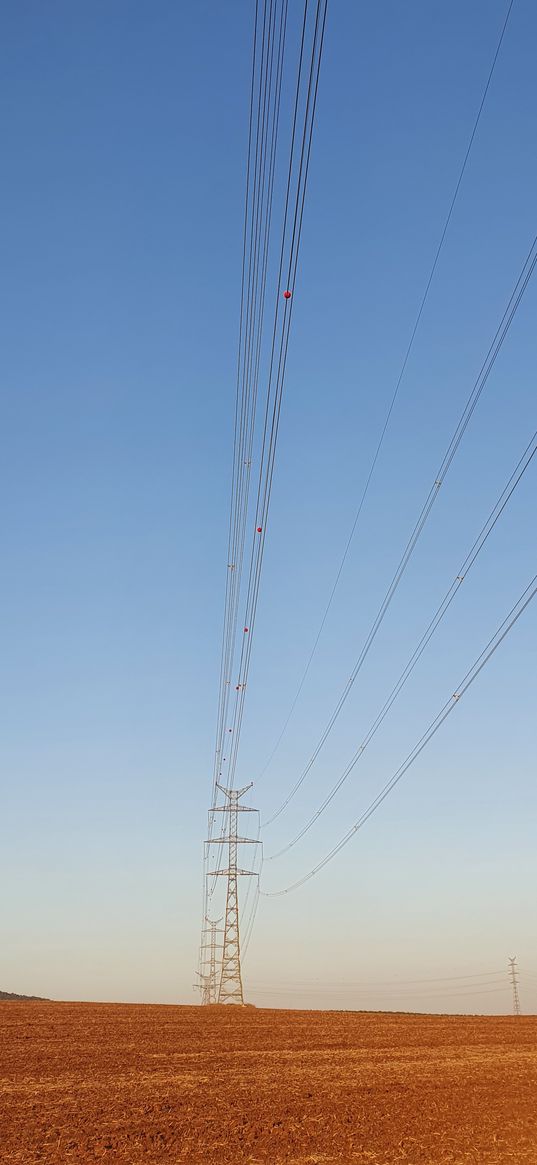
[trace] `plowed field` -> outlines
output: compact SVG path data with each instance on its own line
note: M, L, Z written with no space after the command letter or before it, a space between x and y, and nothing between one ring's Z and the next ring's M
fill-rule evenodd
M5 1002L0 1005L1 1124L0 1159L3 1165L102 1162L208 1165L278 1165L282 1163L331 1165L411 1163L415 1165L508 1165L537 1165L537 1017L449 1017L361 1013L280 1011L249 1009Z

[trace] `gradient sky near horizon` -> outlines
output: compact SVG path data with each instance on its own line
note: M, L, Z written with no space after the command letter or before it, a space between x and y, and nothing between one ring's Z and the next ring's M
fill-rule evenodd
M3 8L3 143L1 429L2 645L0 671L2 816L0 988L62 999L192 1002L201 907L201 861L211 780L226 562L253 6L245 0L222 3L21 1ZM402 361L507 9L506 0L370 4L330 0L276 468L238 780L254 780L253 801L267 818L300 774L358 656L537 230L536 71L537 8L528 0L516 0L443 251L364 511L319 648L286 735L266 774L257 781L288 712L321 619ZM510 1009L509 985L480 996L431 986L436 977L502 972L510 955L520 959L522 1010L537 1010L535 712L536 600L422 756L362 831L319 876L288 897L262 899L243 972L248 999L269 1006L347 1006L500 1012ZM266 856L294 836L351 757L393 685L536 427L537 273L530 285L404 580L339 721L301 792L264 837ZM532 464L439 631L362 762L323 817L288 855L263 867L263 889L277 891L305 873L334 845L406 756L536 572L535 503L537 465Z

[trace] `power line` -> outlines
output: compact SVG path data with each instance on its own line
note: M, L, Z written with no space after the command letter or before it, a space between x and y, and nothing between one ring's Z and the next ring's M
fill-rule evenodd
M246 956L249 948L259 904L260 897L259 876L256 878L254 902L250 918L246 928L245 936L242 947L242 951L243 961Z
M257 495L255 528L260 537L253 537L245 615L245 625L248 629L243 644L238 672L238 694L232 728L232 753L230 761L230 783L234 779L244 711L245 698L253 640L273 476L275 456L282 402L293 301L293 297L284 301L283 319L279 321L286 235L288 231L290 198L293 172L296 121L300 94L300 70L295 101L295 111L280 257L277 294L268 378L268 388ZM318 0L317 4L302 129L301 143L298 153L296 182L288 264L285 286L295 288L304 209L324 38L327 7L326 0ZM274 379L274 394L270 395Z
M390 584L367 636L353 671L319 740L302 774L276 812L265 822L263 827L270 825L280 816L303 783L322 749L344 705L374 641L414 551L485 386L492 370L533 272L537 261L537 236L535 236L495 334L440 465Z
M280 5L276 72L273 74L277 2L264 0L262 20L257 1L254 22L245 206L243 230L243 248L235 413L232 484L229 525L224 616L213 784L212 807L216 807L218 782L221 772L226 723L228 718L229 693L241 586L243 554L248 508L252 445L257 399L258 363L252 373L252 349L258 351L261 343L273 196L287 22L288 0ZM204 915L208 906L208 886L205 880ZM270 136L270 157L267 175L268 137ZM214 820L212 816L209 825L209 834L212 838ZM261 276L259 274L259 255L262 250Z
M445 992L417 992L401 994L396 992L392 993L392 998L422 999L464 998L471 996L495 993L501 993L505 995L509 985L505 984L503 986L466 991L456 992L451 991ZM261 989L250 986L250 993L260 995L271 995L287 996L292 993L302 996L312 994L303 990L294 992L288 990L268 989ZM344 993L348 996L357 993L350 987L349 991ZM367 993L369 997L376 997L373 989ZM334 994L330 989L324 994Z
M340 777L321 804L294 838L274 854L266 857L266 861L275 860L294 847L316 822L334 798L362 756L402 690L435 632L447 613L454 599L517 487L537 452L537 430L536 430L466 557L391 692L353 757Z
M503 987L495 987L469 991L429 991L415 991L411 994L394 993L387 997L382 998L382 1010L386 1010L389 1000L403 1001L407 1003L417 1000L459 1000L464 1000L469 996L498 995L506 995L507 985L503 983ZM273 996L289 998L291 994L307 999L313 993L301 990L296 991L282 990L275 988L258 988L249 986L249 994L263 996ZM379 1002L379 997L372 991L367 992L367 1000ZM355 997L355 991L349 990L345 995L346 1000ZM369 1002L368 1010L375 1010ZM333 997L333 991L327 991L327 994ZM366 1001L360 1000L363 1005Z
M228 542L228 565L226 573L226 592L220 682L216 754L218 755L218 746L222 713L222 705L225 695L226 662L229 651L229 630L233 600L231 596L236 577L229 573L235 569L234 556L234 544L237 518L236 513L236 502L239 478L242 472L241 465L241 447L240 436L243 424L242 413L244 406L244 382L241 386L242 352L246 287L249 293L249 281L247 277L247 247L250 204L253 196L250 186L250 177L252 161L252 138L254 118L254 95L258 46L258 22L259 0L256 0L253 41L253 55L251 84L245 206L244 215L242 269L236 392L232 484ZM256 140L256 171L258 142ZM246 316L249 310L249 303L247 298ZM262 74L262 63L260 69L260 79ZM263 41L265 26L263 23Z
M221 777L224 758L225 726L228 720L229 699L236 635L243 563L258 385L271 227L277 146L287 25L288 0L284 0L280 13L277 60L272 107L272 128L262 255L262 265L259 300L250 314L250 325L245 343L242 378L244 395L245 385L252 394L252 404L247 429L247 444L242 456L240 469L245 482L239 494L240 519L235 519L236 536L228 555L228 579L232 580L233 609L228 619L227 650L222 681L223 691L216 747L213 792L213 805L216 804L216 783ZM257 293L258 273L252 279L252 268L259 252L257 242L261 232L260 204L263 207L267 152L262 143L264 154L261 188L254 178L254 192L258 194L255 216L258 229L253 258L250 254L248 285L249 295L253 285ZM269 91L272 79L273 51L272 47L268 77L265 82L265 107L268 83ZM269 119L263 117L262 132L268 136ZM256 164L255 174L261 175L261 167ZM269 16L269 34L274 26ZM261 75L259 85L259 103L261 100ZM253 369L251 357L255 349ZM261 189L261 204L258 196ZM210 893L214 892L214 881ZM254 215L252 211L252 232ZM212 824L209 831L212 837Z
M259 878L262 866L263 844L259 839L260 831L260 825L259 814L257 814L257 832L254 840L259 845L254 851L252 867L253 878L248 881L246 893L241 908L241 955L244 962L249 945L259 901ZM253 899L250 903L253 892Z
M276 78L272 89L274 38L276 11L272 0L267 18L267 4L265 0L261 41L261 58L257 91L257 119L253 165L251 159L251 140L249 146L243 254L243 266L235 420L234 459L228 554L226 573L226 596L218 720L213 787L219 779L225 730L240 595L244 544L248 507L252 446L257 397L257 377L252 374L252 350L261 342L274 183L274 167L277 144L286 29L287 1L281 7ZM272 126L269 169L267 186L267 150L270 122ZM253 81L256 70L257 30L254 34ZM263 233L261 280L259 276L259 258ZM253 169L252 190L249 184Z
M281 293L286 241L291 230L288 223L294 185L294 210L286 286L295 285L310 154L313 131L327 7L327 0L317 0L315 25L312 37L309 72L303 117L301 146L295 149L301 135L297 133L303 78L308 71L305 66L308 3L305 4L290 150L271 350L256 507L255 532L252 543L243 639L237 678L235 707L232 722L229 756L220 760L228 760L227 779L229 787L233 786L241 732L255 622L279 423L292 309L286 299L283 318L280 322ZM279 356L276 350L279 333ZM273 393L273 376L277 368ZM272 421L269 427L272 402Z
M264 767L260 773L260 777L264 775L277 751L289 724L314 658L343 570L376 466L412 349L432 283L472 148L504 37L514 1L510 0L504 21L463 160L454 191L416 317L388 410L355 516L315 640L289 711L280 733Z
M468 671L457 689L443 707L402 764L358 820L323 859L304 876L289 886L279 891L268 892L260 891L267 897L277 897L288 893L302 886L324 868L344 847L372 815L389 794L422 752L486 665L533 599L537 591L537 575L535 575L511 610L472 666Z
M233 838L238 795L233 788L253 639L283 391L292 311L291 299L295 288L328 0L317 0L312 32L310 0L305 0L281 244L256 502L256 528L251 547L244 627L231 728L228 714L233 673L241 589L260 366L281 95L288 0L281 0L275 71L274 61L278 0L265 0L261 35L258 31L259 7L256 3L243 254L243 263L231 507L214 773L207 848L216 841L220 849L213 872L206 870L205 914L219 875L223 844L228 844L227 899L219 1001L242 1002L239 926L238 871ZM219 789L228 798L230 823L227 836L223 825L219 839L213 837L216 814L226 807L217 804ZM255 896L246 937L249 942L259 895ZM258 73L256 64L258 35L261 43ZM286 284L281 285L285 263L288 271ZM221 784L225 764L226 786ZM285 306L281 314L282 292Z
M362 996L381 998L441 998L445 996L462 997L468 995L493 993L500 992L504 993L510 988L503 975L503 984L496 981L476 984L455 989L448 985L447 989L424 990L415 988L411 990L394 988L390 990L379 991L373 986L366 988L349 984L346 988L334 989L329 985L319 989L314 989L307 987L266 987L256 983L250 984L250 990L264 994L270 994L274 993L307 996L324 996L329 995L337 997Z
M348 981L329 980L321 981L294 980L290 983L280 982L279 986L283 989L290 987L299 989L338 990L346 990L350 989L367 990L379 988L389 990L424 984L460 981L493 979L505 981L505 973L504 968L487 972L477 972L464 975L436 976L414 979L379 980L359 981L358 985ZM256 980L258 986L263 986L266 981Z
M235 709L230 730L231 742L227 781L233 786L238 755L255 624L279 424L284 383L292 310L292 298L284 299L285 307L280 321L281 292L285 260L285 243L290 233L289 255L285 288L295 287L310 159L327 11L327 0L317 0L315 23L312 35L311 51L304 104L301 143L295 154L299 109L302 86L307 10L305 5L298 76L296 90L279 267L267 391L256 507L255 532L252 544L244 626L245 630L237 676ZM294 212L290 212L294 184Z

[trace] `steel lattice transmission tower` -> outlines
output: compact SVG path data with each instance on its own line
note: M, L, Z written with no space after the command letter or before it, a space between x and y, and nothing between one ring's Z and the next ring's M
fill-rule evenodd
M518 970L515 956L514 958L509 958L509 972L513 993L513 1011L514 1015L521 1016L521 1011L518 987Z
M217 951L221 951L223 945L217 941L217 936L222 935L224 930L218 925L223 919L211 920L206 917L206 926L202 933L203 948L201 968L199 975L200 980L201 1000L202 1004L213 1004L217 1002L218 987L217 970Z
M199 982L193 986L201 992L201 1002L203 1006L215 1001L210 999L210 978L209 974L198 972Z
M221 837L208 840L207 844L223 844L228 846L228 855L227 868L209 871L208 876L227 877L227 890L221 970L217 999L218 1003L244 1004L240 956L239 900L238 889L238 878L245 876L257 876L253 871L244 869L238 867L238 847L243 844L256 845L261 843L251 838L238 836L238 813L257 813L254 808L240 804L240 798L252 787L252 783L236 791L217 785L227 800L222 806L216 807L210 812L223 812L228 816Z

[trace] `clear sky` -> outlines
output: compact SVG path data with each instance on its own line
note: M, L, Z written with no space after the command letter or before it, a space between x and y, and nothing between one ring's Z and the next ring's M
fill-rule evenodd
M201 904L201 848L210 789L225 578L253 5L247 2L21 2L4 6L2 43L3 133L1 459L1 667L2 879L0 988L60 998L192 1002ZM271 513L239 771L240 783L257 779L281 729L317 631L403 357L505 15L505 0L371 4L332 0L329 11ZM317 878L286 898L262 899L244 970L247 995L260 1004L433 1007L427 993L397 996L369 982L494 972L519 955L523 1009L537 1009L535 718L536 605L531 607L441 732L362 832ZM252 796L266 818L300 774L352 668L490 343L537 227L535 5L516 0L446 242L367 502L316 658L283 742ZM326 748L290 808L264 836L267 855L292 838L347 763L396 679L535 429L537 274L530 286L389 615ZM304 874L340 838L411 749L535 572L536 465L532 466L397 705L341 794L299 846L263 869L263 889L276 890ZM479 997L434 996L435 1009L508 1010L508 989Z

